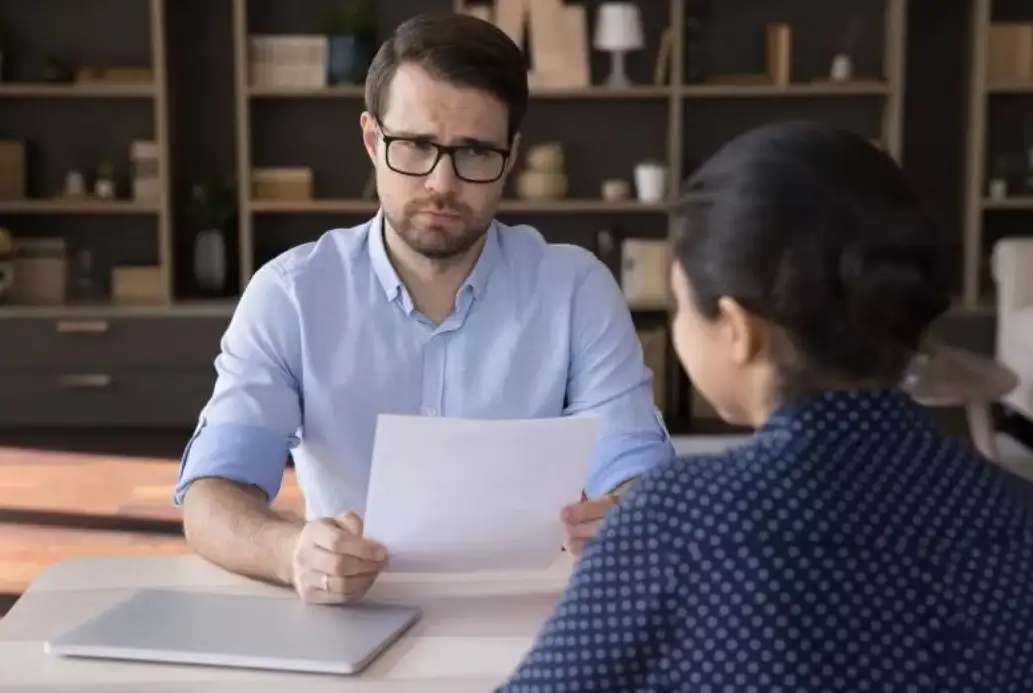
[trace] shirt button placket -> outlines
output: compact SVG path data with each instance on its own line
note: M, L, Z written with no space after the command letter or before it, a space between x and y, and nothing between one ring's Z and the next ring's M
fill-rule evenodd
M445 367L447 334L440 333L431 337L424 346L424 361L421 409L422 414L426 416L441 416Z

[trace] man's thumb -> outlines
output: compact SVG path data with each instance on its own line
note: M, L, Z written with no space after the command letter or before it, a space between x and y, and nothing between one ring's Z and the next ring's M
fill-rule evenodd
M356 513L351 511L334 516L334 522L343 529L358 536L362 536L363 530L363 523L361 519Z

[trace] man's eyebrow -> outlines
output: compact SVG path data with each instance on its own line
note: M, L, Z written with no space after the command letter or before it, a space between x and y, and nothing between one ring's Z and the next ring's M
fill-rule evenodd
M428 142L439 142L439 139L433 134L408 130L392 129L383 127L385 134L389 136ZM475 137L460 137L455 140L453 144L467 146L474 146L491 149L504 149L505 146L497 142L487 139Z

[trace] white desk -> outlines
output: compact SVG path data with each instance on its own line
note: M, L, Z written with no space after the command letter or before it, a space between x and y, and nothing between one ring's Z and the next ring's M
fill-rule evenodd
M323 676L185 666L61 659L43 652L43 641L129 596L134 589L154 588L276 595L294 600L291 592L234 576L194 557L86 558L54 564L39 577L0 623L0 693L194 693L225 692L235 684L246 684L247 693L348 693L356 690L395 693L447 691L451 693L488 693L509 676L531 645L540 627L550 614L570 575L570 560L563 556L552 570L535 574L479 575L384 575L373 588L370 598L419 605L424 609L423 619L358 677ZM715 452L748 440L746 436L680 436L673 440L679 454Z
M239 688L250 693L349 693L356 690L395 693L446 691L450 693L487 693L506 680L533 642L539 628L549 616L570 574L570 563L561 558L553 570L533 574L434 576L384 575L369 596L380 600L419 604L424 610L424 618L358 677L296 674L187 666L61 659L43 652L43 641L128 596L133 589L161 587L185 590L279 595L293 600L293 593L226 573L195 557L89 558L58 563L46 570L0 622L0 691L7 693L219 693Z

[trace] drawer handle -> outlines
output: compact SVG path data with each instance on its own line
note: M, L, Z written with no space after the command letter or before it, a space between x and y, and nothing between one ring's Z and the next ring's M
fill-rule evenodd
M72 375L62 375L60 381L62 386L71 389L100 389L110 387L114 381L109 374L74 374Z
M108 321L102 320L64 320L56 322L56 332L64 334L87 333L97 334L106 333L109 329L109 325Z

